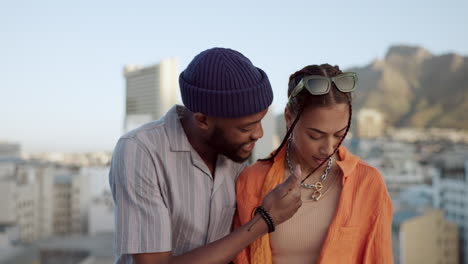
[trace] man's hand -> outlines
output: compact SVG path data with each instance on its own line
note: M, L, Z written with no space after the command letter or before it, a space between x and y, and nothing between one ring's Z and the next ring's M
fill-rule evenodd
M262 203L262 207L264 207L270 214L276 226L291 218L295 214L302 204L301 196L300 183L299 179L294 175L301 175L301 170L300 165L297 165L295 169L294 174L290 175L283 183L277 186L271 191L267 194Z

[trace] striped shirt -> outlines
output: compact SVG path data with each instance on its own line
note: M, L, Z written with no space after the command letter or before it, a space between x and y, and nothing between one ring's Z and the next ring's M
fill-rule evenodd
M117 259L116 263L134 263L130 254L172 251L172 255L180 255L186 252L214 241L230 233L232 220L235 209L235 180L246 164L236 163L224 156L218 155L214 180L207 166L188 141L180 121L183 106L174 106L162 119L147 124L122 136L117 143L113 155L109 177L110 184L115 204L115 243L114 248Z

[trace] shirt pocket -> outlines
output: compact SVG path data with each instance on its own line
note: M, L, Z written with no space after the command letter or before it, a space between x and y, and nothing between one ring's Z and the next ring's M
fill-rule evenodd
M357 233L357 227L346 227L342 226L332 231L332 237L328 244L327 248L325 248L324 255L321 263L331 263L335 264L350 263L355 263L356 252L357 246L355 241Z

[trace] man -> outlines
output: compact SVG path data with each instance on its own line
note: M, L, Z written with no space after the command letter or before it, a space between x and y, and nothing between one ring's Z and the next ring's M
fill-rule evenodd
M145 125L121 137L114 150L110 173L110 183L116 207L115 212L116 227L115 248L118 263L158 264L163 263L226 263L232 260L239 251L267 232L268 222L261 214L255 215L251 222L230 234L232 220L235 209L235 181L252 151L256 141L263 136L261 121L273 99L273 94L267 75L240 53L231 49L212 48L197 55L179 77L180 90L185 107L175 106L160 120ZM270 214L274 224L279 224L292 216L301 205L298 178L292 177L265 197L262 205Z

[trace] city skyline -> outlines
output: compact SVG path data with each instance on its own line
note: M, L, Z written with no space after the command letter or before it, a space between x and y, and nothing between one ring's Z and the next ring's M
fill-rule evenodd
M201 51L216 46L233 48L245 54L257 66L265 70L269 75L275 94L272 110L276 113L281 112L286 102L285 87L289 74L308 64L328 62L342 67L363 66L378 58L382 58L390 46L397 44L418 45L437 55L452 52L466 56L468 52L468 38L460 34L468 23L468 18L464 13L468 6L466 1L450 1L441 3L416 1L409 3L400 0L389 3L378 3L370 1L331 3L317 3L302 1L287 4L269 1L243 2L236 6L210 1L203 3L186 2L181 9L181 3L142 2L138 7L129 3L83 1L78 3L65 3L57 1L37 2L11 2L2 4L0 11L1 57L5 60L0 66L1 87L0 114L1 131L0 139L20 143L24 151L111 151L122 130L125 108L125 82L121 73L125 64L153 65L168 57L177 57L180 62L179 71L183 70L191 59Z

